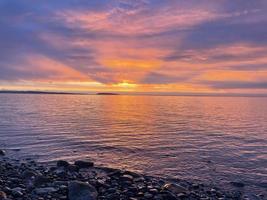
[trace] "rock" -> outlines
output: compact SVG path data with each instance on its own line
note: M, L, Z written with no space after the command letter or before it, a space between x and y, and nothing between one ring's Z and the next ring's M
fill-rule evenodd
M261 200L261 198L254 194L248 194L244 196L244 199L251 200Z
M53 185L58 187L62 185L67 185L68 183L64 181L55 181L54 180Z
M66 175L66 171L64 167L60 167L58 168L53 172L57 175L60 176L65 176Z
M57 167L68 167L70 164L66 161L62 160L58 160L60 161L57 161Z
M147 192L144 194L144 196L146 199L150 199L154 196L153 195Z
M126 181L133 181L133 176L127 174L123 174L125 175L121 176L121 180Z
M162 199L163 200L178 200L178 198L176 198L176 196L170 192L166 192L160 195Z
M25 179L30 179L35 177L36 175L37 177L37 173L32 170L26 170L22 173L22 177Z
M34 186L38 187L50 182L50 179L46 177L41 175L42 176L37 176L34 181Z
M195 189L199 189L200 185L199 187L199 184L195 184L197 183L193 184L192 183L192 188Z
M187 196L183 193L179 193L177 196L177 197L182 198L186 198Z
M67 169L69 172L78 172L79 171L79 167L75 165L72 165L72 164L68 166Z
M12 149L12 151L17 151L15 152L21 151L21 149L15 148L16 149Z
M158 192L159 191L155 188L151 188L153 189L149 189L149 192L153 194L157 194Z
M0 149L0 156L5 156L5 151Z
M14 197L22 197L23 195L23 189L19 187L18 187L11 189L11 192Z
M94 166L94 163L89 161L75 161L75 163L73 163L81 169L84 168L89 168Z
M184 187L180 185L171 183L167 183L169 184L165 184L162 189L162 190L166 190L171 192L172 193L177 194L182 193L186 193L187 191L188 190Z
M112 176L117 176L121 175L122 171L118 169L106 169L107 175L111 177Z
M244 187L246 185L244 183L240 182L239 182L234 181L230 182L233 186L238 187Z
M68 185L68 196L69 200L96 200L98 195L97 191L96 190L93 186L88 183L86 183L78 181L70 181Z
M261 182L258 184L260 187L264 187L263 188L267 189L267 182Z
M53 187L46 187L44 188L37 188L33 191L38 195L42 195L47 194L54 193L58 191L59 190Z
M7 197L5 192L1 191L0 192L0 200L7 200Z
M134 178L134 182L144 182L145 180L145 178L141 176L137 178Z

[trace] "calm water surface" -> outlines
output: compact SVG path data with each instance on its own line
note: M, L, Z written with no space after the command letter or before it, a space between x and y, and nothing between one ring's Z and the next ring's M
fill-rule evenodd
M227 186L230 181L237 180L246 183L245 190L266 192L267 184L267 98L225 97L187 97L145 96L98 96L60 95L32 95L0 94L0 148L6 149L10 156L14 156L22 158L31 157L43 162L48 162L60 159L72 160L89 158L99 165L128 169L152 175L182 178L210 182L220 186ZM15 149L21 149L18 153Z

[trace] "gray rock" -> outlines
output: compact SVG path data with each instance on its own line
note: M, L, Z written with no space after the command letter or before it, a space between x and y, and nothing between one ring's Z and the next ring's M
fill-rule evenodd
M122 180L127 181L133 181L133 176L126 174L124 174L121 178Z
M184 187L180 185L172 183L167 183L169 184L165 184L162 189L162 190L166 190L171 192L172 193L177 194L182 193L186 193L188 190Z
M97 191L96 190L93 186L88 183L86 183L78 181L70 181L68 185L68 196L69 200L96 200L98 195Z
M157 196L161 197L162 200L178 200L178 198L175 198L177 197L173 194L169 192L166 192Z
M38 195L40 195L54 193L58 191L59 190L53 187L46 187L44 188L37 188L33 191Z
M22 173L22 176L24 179L28 179L36 177L38 174L32 170L26 170Z
M0 149L0 156L5 156L5 151Z
M244 183L235 181L232 181L231 184L236 187L244 187L246 185Z
M34 180L34 186L39 187L45 184L50 182L50 179L46 177L41 175L42 176L37 176Z
M154 196L153 195L147 192L144 194L144 198L149 199L150 199Z
M244 196L244 199L251 200L261 200L261 198L254 194L248 194Z
M23 196L23 192L24 190L22 188L18 187L11 189L11 192L14 197L19 197Z
M66 174L66 171L64 167L61 167L57 168L54 172L55 174L61 176L62 174L62 176Z

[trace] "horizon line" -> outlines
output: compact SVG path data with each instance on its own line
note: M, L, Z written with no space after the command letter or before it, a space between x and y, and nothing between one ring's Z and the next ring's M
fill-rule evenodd
M195 92L134 92L118 91L120 92L114 91L111 92L107 91L103 91L105 92L99 91L89 91L85 92L75 91L60 91L40 90L8 90L2 89L1 91L0 89L0 94L48 94L69 95L98 95L103 93L104 94L109 94L109 93L121 95L140 96L192 96L196 96L202 97L200 96L206 97L204 96L217 97L267 97L267 94L259 93L252 94L248 93L215 93Z

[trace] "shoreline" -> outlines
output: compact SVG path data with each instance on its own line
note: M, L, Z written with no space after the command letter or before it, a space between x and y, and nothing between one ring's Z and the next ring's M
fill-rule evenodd
M93 162L87 161L75 161L73 164L63 160L58 161L52 165L38 163L31 159L23 160L13 160L4 155L4 150L0 156L0 200L10 200L14 199L19 200L50 200L114 200L118 199L125 200L174 200L187 199L191 200L198 199L206 200L211 199L226 200L234 199L238 200L241 199L262 200L266 197L259 195L248 196L243 194L238 190L232 191L224 191L211 185L195 183L184 180L172 180L140 174L129 171L104 167L95 166ZM235 187L243 187L241 183L236 183Z

